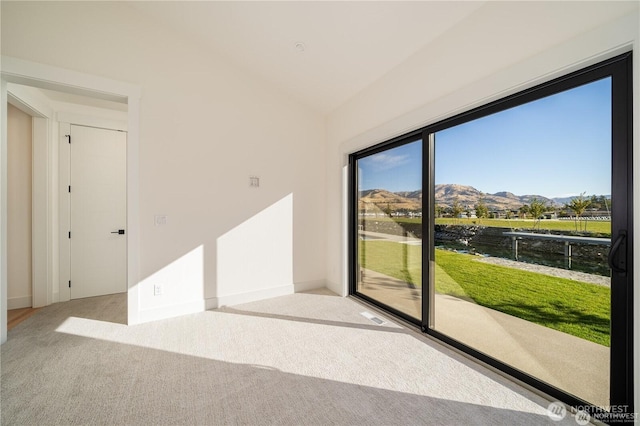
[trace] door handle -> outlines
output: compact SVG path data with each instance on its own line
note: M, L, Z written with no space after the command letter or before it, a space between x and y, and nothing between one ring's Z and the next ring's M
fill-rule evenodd
M125 230L124 229L120 229L116 231L113 231L110 233L115 234L123 235L125 234Z
M622 274L626 274L627 270L625 267L621 267L614 263L614 259L621 246L624 244L627 236L627 230L621 230L613 245L610 250L608 257L608 263L610 268L614 271ZM622 263L624 264L626 260L626 248L624 253L625 259Z

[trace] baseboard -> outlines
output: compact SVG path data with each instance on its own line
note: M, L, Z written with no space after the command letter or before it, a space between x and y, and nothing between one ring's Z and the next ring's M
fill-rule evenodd
M330 290L338 295L344 297L348 295L348 292L341 284L329 281L326 281L325 284L326 284L326 288Z
M216 297L211 297L213 298L209 298L205 299L205 309L207 310L216 309L219 307L218 302L218 298Z
M294 290L296 293L314 290L327 287L325 280L314 280L312 281L308 281L304 282L294 283Z
M237 294L221 296L213 298L206 299L205 303L206 309L215 309L224 306L231 306L239 304L252 302L291 294L295 293L294 285L286 285L278 287Z
M24 296L22 297L15 297L7 298L7 309L9 310L14 309L27 308L32 306L32 296Z
M205 310L205 300L199 300L197 301L187 302L181 304L143 310L139 311L137 324L171 318L179 316L201 312Z
M292 284L271 288L236 294L219 296L199 301L190 302L182 304L144 310L139 312L139 317L137 323L141 323L163 319L200 312L204 310L215 309L224 306L230 306L272 298L326 287L326 282L323 280L315 280L300 283Z

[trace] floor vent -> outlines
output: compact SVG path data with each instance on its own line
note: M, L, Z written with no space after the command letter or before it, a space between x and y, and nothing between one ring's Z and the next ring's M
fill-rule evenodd
M375 316L368 312L362 312L361 315L375 323L379 325L385 324L385 321Z

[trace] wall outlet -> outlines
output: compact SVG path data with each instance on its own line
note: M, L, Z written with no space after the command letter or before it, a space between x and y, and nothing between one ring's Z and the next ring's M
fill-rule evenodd
M161 284L155 284L154 287L154 296L158 296L163 294L163 289Z
M163 226L167 224L167 216L165 215L155 215L154 218L154 222L155 226Z

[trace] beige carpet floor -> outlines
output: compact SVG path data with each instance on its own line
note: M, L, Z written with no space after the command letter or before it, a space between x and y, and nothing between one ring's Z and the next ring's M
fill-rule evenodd
M124 295L107 296L56 304L43 309L10 331L8 341L1 348L1 421L3 425L118 425L216 425L221 424L276 425L505 425L576 424L569 416L559 423L549 419L546 400L408 328L375 313L386 322L380 326L360 314L371 309L351 299L338 297L326 291L302 293L134 326L124 326L126 308Z

